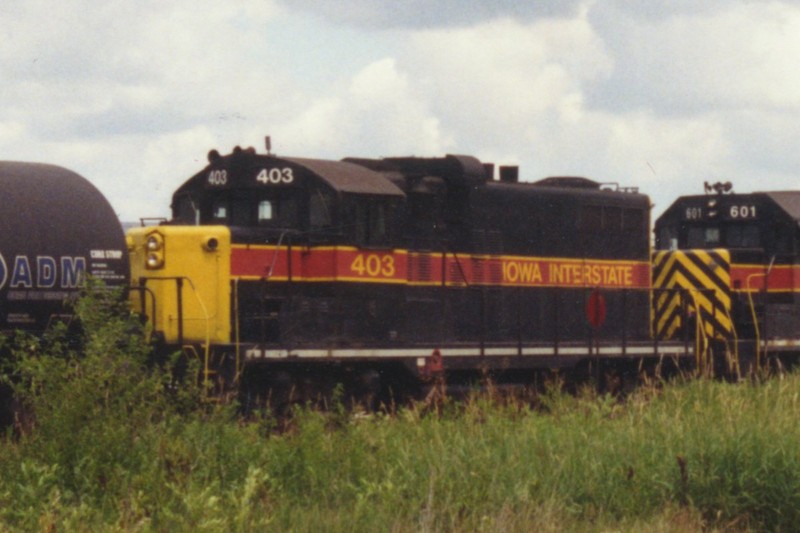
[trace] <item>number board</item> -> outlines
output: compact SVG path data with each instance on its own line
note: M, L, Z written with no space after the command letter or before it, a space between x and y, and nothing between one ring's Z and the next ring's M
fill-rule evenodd
M684 208L683 215L684 220L695 221L720 217L730 220L753 220L758 218L758 210L755 204L744 201L727 205L710 207L696 206L689 206Z
M229 181L228 173L227 169L213 169L209 171L206 181L208 185L214 187L219 187L226 186Z
M723 215L727 218L733 220L755 220L758 216L757 206L751 203L741 202L726 207L722 209Z
M703 207L697 206L691 206L685 208L684 213L684 220L700 220L704 218L705 214Z
M263 167L256 169L254 178L256 183L263 186L273 186L290 185L295 183L295 170L291 167L286 166L284 167L273 167L271 168Z
M270 187L291 185L296 183L295 170L291 167L286 166L284 167L257 167L251 171L250 185L265 186ZM206 176L206 182L209 187L224 187L230 185L232 181L232 173L227 169L211 169Z

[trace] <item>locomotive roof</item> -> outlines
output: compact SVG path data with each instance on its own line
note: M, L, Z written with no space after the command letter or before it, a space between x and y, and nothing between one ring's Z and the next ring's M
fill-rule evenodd
M306 171L309 175L325 183L337 192L343 193L388 196L406 196L403 191L382 174L352 162L289 157L277 157L272 155L256 154L246 150L241 150L225 156L210 155L210 165L186 181L176 191L175 195L187 190L202 189L207 187L208 172L219 169L230 169L235 170L229 176L230 181L221 189L236 189L257 188L258 185L246 170L262 166L271 167L291 165Z
M311 171L336 190L344 193L367 194L390 196L405 196L402 190L381 174L356 164L345 161L340 161L300 158L282 158L285 160L294 163Z
M729 199L736 199L740 200L748 198L759 197L765 198L775 204L778 209L800 225L800 191L757 191L751 193L735 194L737 193L718 195L692 195L682 196L676 199L664 212L656 221L657 225L672 220L676 211L687 201L694 201L714 198Z
M600 188L598 182L597 187L581 185L566 185L559 177L554 180L541 180L537 182L528 182L510 183L499 181L488 181L486 191L489 195L494 192L516 195L520 197L555 198L575 199L581 197L583 201L612 206L635 207L650 208L650 196L637 191L605 189ZM586 178L586 182L596 183Z
M795 220L800 222L800 191L774 191L772 192L758 192L755 194L764 194L770 198L787 214Z

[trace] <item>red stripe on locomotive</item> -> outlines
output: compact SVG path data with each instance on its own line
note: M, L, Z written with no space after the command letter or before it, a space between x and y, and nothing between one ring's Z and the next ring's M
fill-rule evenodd
M731 282L734 290L749 291L760 291L764 290L782 292L793 292L800 291L800 265L773 265L769 272L767 265L753 265L731 264Z
M236 246L232 249L231 276L283 280L291 279L295 281L327 281L428 284L471 285L591 287L647 289L650 282L650 264L646 262L589 260L500 256L481 256L465 254L411 253L404 251L367 251L346 247L292 248L290 253L288 247Z

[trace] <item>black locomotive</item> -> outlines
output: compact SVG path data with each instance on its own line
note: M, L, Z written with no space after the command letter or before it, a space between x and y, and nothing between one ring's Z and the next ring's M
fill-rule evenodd
M679 197L655 223L657 253L654 257L654 286L660 288L680 287L694 295L690 307L695 306L703 326L703 335L726 342L730 351L758 366L770 359L794 365L800 346L800 191L732 193L730 184L706 185L707 195ZM669 337L685 326L678 315L679 301L662 298L659 307L663 319L657 332L663 337Z
M653 342L650 333L650 289L649 198L635 191L576 177L553 177L534 183L518 183L516 167L499 167L499 180L493 179L494 167L472 157L356 159L329 161L275 156L238 148L225 157L212 150L208 166L184 183L173 196L173 219L160 226L138 228L129 232L135 301L167 346L181 345L204 359L207 378L231 382L245 375L250 388L302 397L340 382L355 390L377 391L423 389L432 376L445 376L449 387L472 384L489 375L495 384L532 382L543 368L615 369L626 375L666 360L694 359L693 347L684 342Z

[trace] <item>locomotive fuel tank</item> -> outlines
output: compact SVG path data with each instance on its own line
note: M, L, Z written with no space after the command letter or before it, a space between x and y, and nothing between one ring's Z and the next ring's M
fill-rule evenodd
M39 332L67 312L64 305L78 290L87 278L99 279L108 286L126 286L129 275L128 254L121 224L105 197L86 179L68 169L48 164L0 161L0 229L0 331L26 330Z

